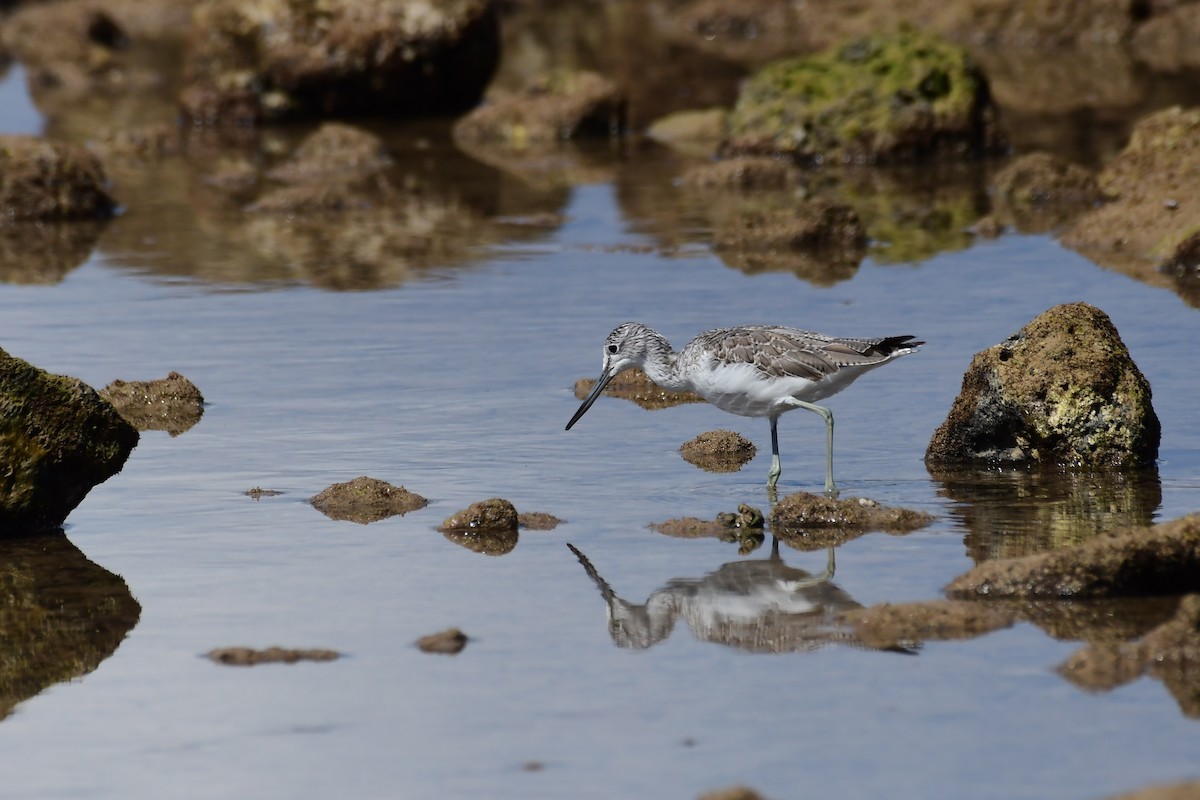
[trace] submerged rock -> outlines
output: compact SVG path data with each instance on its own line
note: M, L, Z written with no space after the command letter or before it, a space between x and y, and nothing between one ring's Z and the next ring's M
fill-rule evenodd
M200 419L204 410L204 399L198 388L182 374L172 371L163 379L129 382L117 379L100 391L100 396L112 404L124 419L139 430L164 430L174 437L193 427Z
M363 525L395 515L401 515L424 507L429 503L426 499L407 490L402 486L398 487L381 480L364 476L360 476L348 482L333 484L310 499L313 506L332 519L353 521Z
M829 283L852 276L866 254L868 241L865 227L855 210L850 206L821 199L802 200L786 197L743 205L721 220L714 235L713 248L723 259L748 272L786 270L793 271L818 283Z
M690 463L709 472L735 472L756 456L756 446L736 432L728 430L716 430L702 433L680 447L681 456Z
M1043 313L1004 342L976 355L963 379L962 388L946 420L935 432L925 454L926 465L964 464L1033 464L1090 467L1136 466L1156 459L1161 426L1152 406L1150 385L1132 360L1112 321L1101 310L1083 303L1059 305Z
M116 202L108 192L108 181L99 159L81 146L44 140L33 136L0 135L0 217L4 222L101 219L111 217L116 208Z
M57 528L95 485L119 472L139 438L136 430L90 387L75 378L52 375L0 350L0 477L0 535L13 535L25 530Z
M546 512L523 512L518 514L518 521L519 527L531 530L538 530L543 531L552 530L564 521Z
M1092 172L1082 167L1047 153L1035 152L1017 157L998 171L992 181L994 208L992 217L977 224L981 228L1011 224L1026 232L1042 232L1051 230L1082 215L1106 198Z
M491 0L449 0L435 4L419 0L330 0L319 5L271 0L248 5L238 0L213 0L196 6L184 62L184 88L179 98L185 115L197 124L245 125L265 121L365 114L404 117L462 111L476 105L492 76L499 58L499 35L496 3Z
M1192 515L1175 521L1146 528L1134 528L1118 534L1105 535L1079 545L1019 558L991 560L980 565L950 582L946 592L952 597L1027 598L1075 597L1088 598L1163 595L1200 591L1200 515Z
M416 645L422 652L452 655L456 655L464 649L470 638L458 628L451 628L440 632L423 636L417 640Z
M327 649L297 649L274 647L258 650L252 648L239 646L214 649L205 655L216 663L238 666L252 666L267 663L296 663L300 661L334 661L342 655L336 651Z
M560 70L546 74L521 94L495 98L458 120L453 129L455 141L469 145L497 145L518 150L530 147L541 147L584 136L616 137L624 133L626 100L616 84L597 73Z
M729 119L730 137L723 148L726 154L786 154L802 160L907 160L932 155L966 155L998 149L1004 144L985 78L962 47L909 28L894 34L865 38L810 56L781 61L765 67L746 82Z
M290 184L311 184L329 182L345 183L375 175L392 163L387 147L381 138L363 129L344 123L326 122L303 140L286 162L268 172L266 176L273 180Z

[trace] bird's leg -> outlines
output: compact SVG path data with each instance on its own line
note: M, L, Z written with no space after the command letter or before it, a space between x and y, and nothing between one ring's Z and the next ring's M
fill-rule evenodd
M825 421L827 430L826 477L825 493L828 497L836 498L838 494L833 478L833 439L834 423L832 413L827 408L793 398L791 402L800 408L804 408L820 415Z
M767 485L769 490L774 490L782 471L780 461L777 428L777 417L771 416L770 422L772 453L772 463L768 474Z

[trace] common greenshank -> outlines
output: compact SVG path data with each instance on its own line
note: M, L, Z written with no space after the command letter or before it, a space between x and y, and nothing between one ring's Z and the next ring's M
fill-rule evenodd
M700 334L676 353L666 338L646 325L628 321L609 333L604 346L602 373L567 425L567 431L583 416L618 373L639 366L654 383L668 390L690 390L724 411L743 416L769 417L773 458L766 485L773 490L781 474L777 428L778 417L785 412L801 407L821 415L826 424L826 495L837 496L832 473L833 413L814 402L838 393L864 373L917 350L924 343L909 335L867 339L834 337L786 327L757 325L716 329Z

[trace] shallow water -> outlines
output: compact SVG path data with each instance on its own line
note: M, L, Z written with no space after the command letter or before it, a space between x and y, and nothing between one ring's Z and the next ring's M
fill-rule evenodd
M370 291L327 291L295 275L181 268L177 251L136 236L138 217L116 220L89 259L53 285L0 285L4 349L50 371L77 376L95 386L183 372L209 401L201 422L179 437L148 431L120 474L94 490L68 520L66 536L90 561L123 579L142 610L136 622L110 614L119 648L83 678L31 692L0 725L1 795L16 797L178 797L691 796L726 784L747 783L768 796L1086 798L1199 775L1200 732L1159 682L1146 678L1105 694L1084 693L1053 671L1076 647L1026 623L967 642L926 643L912 655L841 645L764 655L706 639L706 629L681 617L644 648L618 647L606 624L604 597L566 544L573 543L620 598L639 606L673 581L694 582L728 564L768 558L769 545L743 558L732 543L664 538L647 524L687 515L710 518L743 502L767 507L768 425L696 404L651 412L605 397L568 433L575 379L597 375L603 336L621 320L645 320L680 345L703 328L750 322L781 322L844 335L918 334L926 348L860 381L829 403L838 418L835 471L842 492L936 513L932 527L904 536L870 534L839 547L834 585L860 605L930 599L977 558L1030 551L1120 525L1174 518L1196 510L1200 477L1195 365L1178 344L1200 338L1200 316L1170 292L1097 267L1045 236L1012 235L908 263L882 265L879 258L826 287L783 273L748 274L727 267L702 244L661 243L649 212L631 211L639 180L659 180L651 165L628 164L613 179L533 195L561 198L564 223L536 235L514 233ZM970 358L1058 302L1088 301L1109 313L1151 386L1164 434L1157 478L1035 482L1004 475L932 478L921 461L926 442L948 411ZM434 529L456 509L494 495L568 520L553 532L524 531L512 553L492 558L456 545ZM431 498L427 508L366 526L327 519L306 502L323 487L366 473ZM824 429L813 415L790 414L780 422L784 491L821 489ZM681 442L720 426L756 441L760 454L737 474L705 474L678 456ZM238 644L336 648L348 656L333 663L227 668L200 657L211 648ZM413 640L452 625L473 637L458 657L423 655ZM781 548L787 565L818 574L826 554ZM283 492L256 501L243 494L254 486ZM204 238L170 214L182 237ZM226 242L213 258L241 255Z

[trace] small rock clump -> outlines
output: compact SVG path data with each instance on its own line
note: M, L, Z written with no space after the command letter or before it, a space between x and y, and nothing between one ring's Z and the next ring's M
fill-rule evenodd
M216 663L235 666L252 666L268 663L283 663L292 664L301 661L333 661L342 655L336 651L327 649L296 649L277 647L271 647L260 650L248 647L235 646L215 649L205 655Z
M802 177L800 170L790 160L768 157L749 157L723 160L695 166L684 172L679 181L683 187L688 188L720 190L763 191L791 189L800 184Z
M139 430L165 430L173 437L187 431L199 421L204 412L204 399L198 388L182 374L172 371L165 378L148 381L130 381L116 380L100 391L100 396L112 404L124 419Z
M352 521L361 524L366 524L397 515L401 515L424 507L429 503L426 499L407 490L402 486L397 487L382 480L361 476L348 482L333 484L309 500L313 506L332 519Z
M976 354L963 380L962 388L945 421L934 433L924 458L930 467L954 464L1051 465L1077 467L1130 467L1152 462L1157 456L1161 426L1151 403L1151 389L1107 315L1091 305L1076 303L1053 307L1000 344Z
M464 649L470 638L458 628L451 628L440 632L423 636L417 640L416 645L422 652L449 655L456 655Z
M495 98L460 119L453 128L454 140L465 145L496 146L518 150L530 147L541 147L584 136L616 137L622 135L625 123L626 101L618 86L608 79L596 73L559 70L545 75L520 94Z
M511 502L502 498L492 498L487 500L477 502L452 515L443 522L440 530L495 532L516 531L519 526L519 515Z
M756 456L756 446L736 432L722 429L702 433L680 447L682 458L705 471L721 473L737 471Z
M663 389L649 379L642 370L634 368L624 371L613 378L605 389L604 395L618 397L629 400L645 409L654 410L690 403L701 403L706 401L698 395L690 392L679 392ZM576 398L582 400L587 397L595 384L593 379L582 378L575 381L574 392Z
M518 523L520 528L531 530L545 531L554 529L564 521L550 514L543 512L522 512L518 514Z
M773 508L768 520L771 531L788 544L799 549L814 549L842 543L870 531L880 531L897 534L909 533L929 525L934 519L929 513L908 509L887 507L867 498L834 499L805 492L796 492L781 499Z

